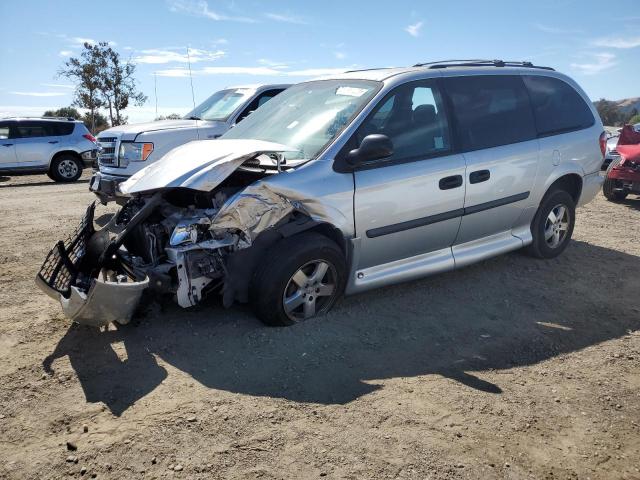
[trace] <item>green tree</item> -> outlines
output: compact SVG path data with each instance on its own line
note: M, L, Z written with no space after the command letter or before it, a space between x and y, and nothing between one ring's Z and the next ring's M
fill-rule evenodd
M82 115L75 107L69 106L71 107L63 107L56 110L48 110L44 112L43 116L48 117L61 117L78 119L82 119Z
M99 112L96 112L94 118L95 127L90 131L95 135L100 132L110 127L108 120L105 115ZM85 125L90 125L91 119L90 115L88 112L81 118Z
M59 70L58 75L63 76L75 82L76 86L73 105L82 108L89 110L91 131L95 130L95 115L99 108L103 106L103 99L101 94L103 81L103 74L105 66L98 47L85 42L80 57L72 57L64 63L64 66Z
M99 45L104 63L104 72L101 91L109 112L110 123L114 126L126 123L127 119L122 113L130 104L141 106L146 102L147 98L143 93L137 90L136 82L134 76L136 65L128 61L122 62L119 54L114 50L105 42L100 42Z

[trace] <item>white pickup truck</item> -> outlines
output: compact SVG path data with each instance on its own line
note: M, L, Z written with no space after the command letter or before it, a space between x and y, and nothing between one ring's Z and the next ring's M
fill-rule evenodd
M98 137L98 163L99 171L94 174L90 182L90 190L94 192L103 203L118 196L117 185L141 169L158 160L174 148L194 140L216 139L263 104L290 86L286 84L256 85L230 87L215 93L180 120L168 120L137 124L116 126L101 132Z

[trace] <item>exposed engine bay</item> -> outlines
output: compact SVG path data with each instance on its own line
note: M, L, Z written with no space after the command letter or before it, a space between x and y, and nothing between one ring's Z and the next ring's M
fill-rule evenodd
M196 305L213 292L221 293L226 307L237 301L246 301L250 269L261 251L282 236L276 229L283 225L302 225L312 221L298 202L292 201L264 186L245 193L246 188L263 178L278 174L289 168L278 153L259 152L247 157L209 192L177 186L129 194L130 198L101 229L94 226L95 202L90 205L78 229L65 241L60 241L48 255L36 279L40 288L53 298L60 300L65 314L76 322L99 327L113 321L126 324L131 318L144 291L173 295L182 308ZM219 163L229 163L228 158ZM251 248L257 240L257 248Z

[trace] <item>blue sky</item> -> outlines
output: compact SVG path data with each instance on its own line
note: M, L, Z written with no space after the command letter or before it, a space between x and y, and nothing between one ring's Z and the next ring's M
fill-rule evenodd
M160 114L187 112L192 105L185 51L190 46L196 104L224 86L252 83L293 83L343 69L410 65L417 62L451 58L495 58L526 60L555 68L574 77L594 100L603 97L614 99L640 96L640 12L638 0L556 0L412 1L340 0L307 1L207 0L108 1L95 3L71 0L0 0L0 115L40 115L44 109L70 105L73 91L66 79L56 78L56 72L68 57L78 54L83 41L110 41L118 52L137 63L138 86L150 98L145 106L127 110L131 122L149 120L155 116L154 71L157 76L158 104Z

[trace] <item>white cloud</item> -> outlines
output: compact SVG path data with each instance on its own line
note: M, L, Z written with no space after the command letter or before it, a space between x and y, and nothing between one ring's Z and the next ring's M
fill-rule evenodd
M600 73L613 67L618 64L615 60L616 56L610 53L598 53L593 55L593 61L588 63L573 63L569 66L574 69L585 75L594 75Z
M573 29L561 28L547 25L539 23L533 23L533 27L545 33L556 34L560 35L563 34L574 34L581 33L581 30Z
M423 22L421 21L416 22L418 23L412 24L407 26L404 30L412 36L414 37L418 37L423 26Z
M43 86L55 88L61 88L74 89L75 87L74 85L64 84L58 84L42 83L41 85Z
M334 54L335 58L341 60L345 59L347 55L343 52L339 51L335 51Z
M166 0L170 11L177 13L181 13L205 18L216 21L233 21L249 23L253 23L257 22L253 18L243 17L231 16L211 10L206 0Z
M62 50L59 52L59 56L63 57L67 57L71 56L73 52L69 50Z
M80 46L85 44L83 43L87 43L92 45L97 43L94 39L81 37L72 37L70 40L74 43L80 45Z
M625 49L640 47L640 35L635 37L606 37L594 40L592 44L599 47Z
M186 49L179 50L177 49L151 49L141 50L139 55L134 58L134 62L145 64L164 64L173 62L182 63L196 63L204 61L214 61L224 56L225 52L221 50L210 51L202 49L189 48L189 57Z
M347 68L312 68L296 70L288 70L287 65L280 65L268 66L224 66L206 67L192 70L193 76L224 75L270 76L303 77L312 77L330 75L344 72ZM189 77L189 69L182 67L174 68L156 71L156 75L163 77Z
M294 24L305 25L308 23L303 18L294 15L282 13L265 13L264 16L269 19L274 21Z
M14 91L10 91L9 94L17 95L21 96L42 97L50 97L63 96L68 95L68 92L32 92Z

